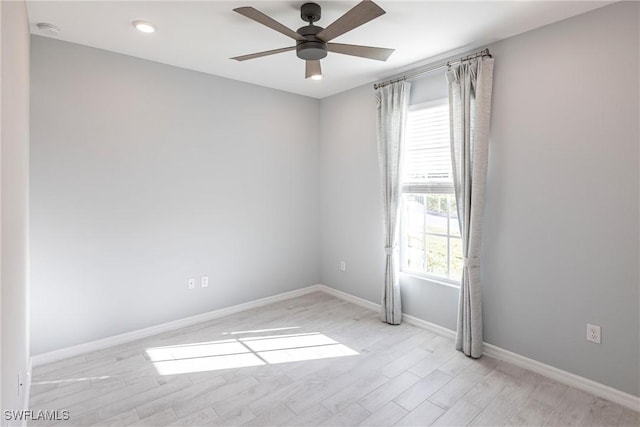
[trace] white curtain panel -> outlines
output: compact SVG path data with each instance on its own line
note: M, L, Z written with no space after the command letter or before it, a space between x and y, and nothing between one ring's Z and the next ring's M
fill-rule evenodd
M376 93L377 107L377 138L379 163L382 181L384 233L386 261L384 286L381 304L381 320L394 325L400 324L402 315L397 250L400 205L402 153L409 99L410 83L401 81L379 88Z
M483 353L480 256L485 187L487 170L493 70L493 58L481 57L451 67L447 72L449 91L451 134L451 149L453 173L458 215L462 239L463 263L457 325L456 348L468 356L478 359Z

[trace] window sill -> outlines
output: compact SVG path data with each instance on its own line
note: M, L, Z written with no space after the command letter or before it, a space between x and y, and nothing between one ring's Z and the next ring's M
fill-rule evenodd
M418 273L408 272L401 271L400 273L401 275L436 284L452 288L459 290L460 288L460 282L448 281L446 279L442 279L436 278L432 276L423 275Z

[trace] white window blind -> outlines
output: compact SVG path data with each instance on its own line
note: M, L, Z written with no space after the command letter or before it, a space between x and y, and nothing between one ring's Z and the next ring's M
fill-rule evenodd
M451 171L451 166L449 118L449 111L447 99L414 107L408 112L405 145L403 188L403 192L417 193L450 194L454 192Z

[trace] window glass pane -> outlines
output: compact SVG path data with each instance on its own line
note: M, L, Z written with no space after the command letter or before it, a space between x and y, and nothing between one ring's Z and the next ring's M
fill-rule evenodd
M436 194L407 193L403 194L402 229L403 233L401 240L402 270L431 275L458 281L460 280L462 269L462 254L456 214L452 209L455 205L455 196L448 194Z
M463 261L462 260L462 250L461 239L452 237L450 239L450 257L451 263L450 274L450 278L453 280L460 281L462 276Z
M427 235L426 241L427 245L427 260L426 273L447 277L448 263L448 252L447 237L430 235Z
M404 217L406 232L411 233L424 233L425 229L425 200L427 196L423 194L406 194L404 200Z
M427 216L426 220L427 224L427 231L431 233L443 234L446 235L447 233L448 200L448 195L430 194L427 197Z
M409 271L420 272L424 272L425 254L425 235L422 233L409 233L407 236L407 245L405 249L406 264Z

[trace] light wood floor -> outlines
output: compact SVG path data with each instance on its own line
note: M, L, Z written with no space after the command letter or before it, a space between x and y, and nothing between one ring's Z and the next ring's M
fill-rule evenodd
M71 420L59 424L68 425L273 425L305 426L316 425L425 426L429 425L450 426L471 425L640 426L640 417L638 413L533 373L488 357L472 360L455 351L451 340L409 325L391 326L378 321L377 314L323 293L308 295L116 347L39 367L34 370L31 397L31 410L70 410ZM232 364L258 364L262 365L215 370L205 370ZM331 355L337 356L321 359L299 360Z

